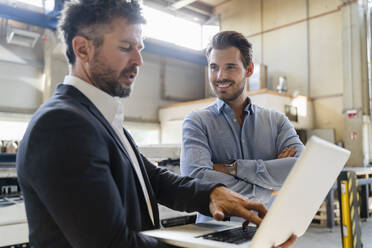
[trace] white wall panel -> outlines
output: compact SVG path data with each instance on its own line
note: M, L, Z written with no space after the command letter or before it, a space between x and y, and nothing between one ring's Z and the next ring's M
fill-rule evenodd
M54 55L51 64L51 74L52 72L51 86L52 92L54 92L58 84L62 83L63 82L66 75L69 74L68 64L67 63L65 59L62 59Z
M246 35L250 35L261 31L261 0L248 0L250 1L242 0L234 0L236 1L231 1L216 8L217 13L223 12L221 14L221 30L236 30Z
M125 104L125 116L129 118L148 120L156 120L157 109L159 105L169 103L166 101L161 101L161 79L160 75L161 63L161 58L154 55L144 54L143 56L144 62L143 66L140 68L139 73L135 82L133 86L131 95L123 100Z
M164 78L165 81L163 90L166 97L170 99L177 100L195 100L204 98L204 66L199 65L186 62L178 60L167 58L165 63Z
M341 5L343 1L339 0L309 0L309 15L312 16L318 15L323 13L337 9L337 7Z
M0 112L13 112L28 113L33 111L41 105L42 101L42 91L41 91L43 79L42 68L33 66L26 64L22 64L0 61Z
M253 59L252 57L254 63L258 63L259 64L263 63L262 58L262 35L258 35L256 36L255 36L248 38L249 42L253 43L252 44L253 52L252 50L253 57Z
M158 107L178 102L174 100L166 100L162 98L162 80L161 76L162 58L155 55L143 53L144 64L141 68L133 88L131 96L123 100L125 104L126 117L130 119L153 121L158 121ZM167 59L167 66L165 72L165 82L167 93L176 97L186 97L191 99L204 98L204 67L185 62Z
M309 55L310 61L310 96L313 97L324 96L328 95L339 94L343 92L343 74L342 51L342 25L340 12L336 12L316 19L310 20L310 51Z
M263 0L263 29L266 30L270 29L287 24L293 22L306 18L306 0Z
M291 93L295 90L299 90L302 95L307 95L307 58L306 35L306 23L300 23L295 25L269 32L264 34L263 51L263 58L264 64L268 65L268 82L269 88L275 88L278 82L279 76L285 76L287 79L289 93Z
M343 108L343 97L341 96L339 97L335 97L313 100L315 119L315 128L334 128L336 133L336 142L343 140L344 126L344 116L342 112Z

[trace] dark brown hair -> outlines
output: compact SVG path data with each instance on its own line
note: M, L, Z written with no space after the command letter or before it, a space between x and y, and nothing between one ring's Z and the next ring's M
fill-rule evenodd
M205 51L207 59L209 59L209 56L213 48L214 49L225 49L231 47L235 47L239 49L241 54L241 59L243 63L244 67L249 67L248 66L252 60L252 45L241 33L234 31L224 31L218 33L214 35L209 45L206 49Z
M142 24L147 23L142 15L141 8L137 1L133 0L132 1L122 0L74 0L65 3L61 18L59 22L59 29L64 39L66 46L66 55L69 63L73 65L76 60L72 45L72 41L74 37L79 35L93 41L94 46L99 47L103 42L103 34L111 29L108 27L115 18L122 17L132 24Z

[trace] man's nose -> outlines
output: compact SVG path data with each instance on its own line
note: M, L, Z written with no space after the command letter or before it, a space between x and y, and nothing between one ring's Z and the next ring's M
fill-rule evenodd
M219 69L217 73L217 80L222 81L224 78L224 71L221 69Z
M133 64L136 64L138 66L142 66L143 64L143 59L140 51L136 50L135 49L132 60Z

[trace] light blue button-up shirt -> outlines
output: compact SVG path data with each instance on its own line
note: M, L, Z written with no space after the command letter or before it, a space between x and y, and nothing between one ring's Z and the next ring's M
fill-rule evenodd
M249 199L267 204L271 198L272 190L279 190L288 174L304 147L293 126L284 114L249 103L244 110L246 114L241 128L230 106L218 98L215 103L204 109L192 112L185 120L183 124L183 136L181 154L181 174L225 184L228 188L245 196ZM235 159L238 165L236 177L213 170L213 163L226 163ZM287 147L294 146L297 151L295 157L277 159L278 155ZM198 215L198 222L210 220L208 216Z

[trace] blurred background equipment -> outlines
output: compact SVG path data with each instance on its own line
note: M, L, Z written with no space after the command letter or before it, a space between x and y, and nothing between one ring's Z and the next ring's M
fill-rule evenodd
M287 93L288 91L287 84L287 80L285 76L280 76L278 82L278 84L276 88L277 92L282 93Z

